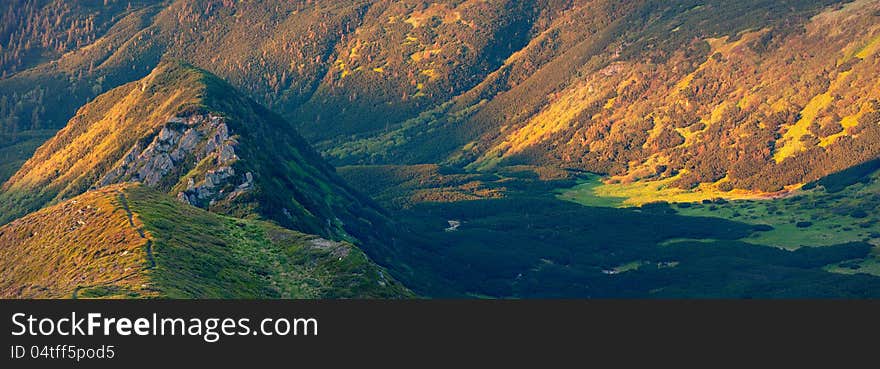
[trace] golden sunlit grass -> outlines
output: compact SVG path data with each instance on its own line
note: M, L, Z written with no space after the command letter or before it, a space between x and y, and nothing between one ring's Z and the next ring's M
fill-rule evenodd
M660 201L672 203L688 203L721 198L728 200L760 200L783 196L801 186L791 186L784 190L777 193L769 193L738 189L723 191L718 188L718 183L702 183L697 188L687 190L671 185L685 173L681 173L676 176L658 180L642 180L624 183L604 181L599 176L594 176L587 180L583 181L577 186L560 194L561 198L592 206L611 206L615 207L628 206L637 206Z
M461 21L462 17L460 12L455 10L446 4L434 3L422 11L413 11L410 15L404 22L409 24L416 28L427 24L433 19L439 19L444 23L451 23Z
M195 69L184 67L176 63L166 63L158 67L143 80L126 84L100 96L82 108L67 126L42 146L36 152L3 186L4 193L0 198L0 223L32 210L28 199L57 201L81 193L96 181L95 172L114 164L123 153L118 150L132 147L138 139L147 136L186 106L198 104L204 92L203 74ZM17 201L24 194L30 194L22 201ZM20 208L6 208L13 205Z
M0 228L0 296L21 298L38 297L69 298L78 287L99 286L110 286L130 297L148 297L156 295L151 289L145 268L148 264L145 247L147 242L129 222L128 216L117 198L125 186L112 186L87 193L74 199L39 211L14 221ZM135 226L140 227L140 222L135 218Z
M493 167L498 158L513 155L548 138L555 133L571 127L573 119L591 104L600 100L603 96L588 83L570 89L544 110L536 115L523 127L508 135L504 142L496 146L481 158L479 168L485 169Z
M671 206L680 215L694 217L713 217L771 227L765 231L756 233L743 240L750 243L784 248L793 250L806 246L828 246L849 242L868 242L880 247L875 235L880 233L880 222L858 214L857 209L868 209L860 202L874 198L880 191L880 179L875 173L867 183L858 183L848 186L837 192L830 193L822 189L792 190L788 193L762 194L737 191L720 193L704 184L701 190L690 192L666 188L661 183L603 183L601 177L593 175L584 177L576 187L558 192L558 197L564 200L576 202L586 206L603 207L625 207L638 206L655 201L665 201L679 204ZM876 250L871 258L859 262L870 273L879 259ZM670 239L666 243L701 241L712 241L701 239ZM844 272L853 270L831 265L829 271ZM729 201L717 201L719 197ZM706 204L702 200L712 200Z
M353 244L332 241L282 228L268 222L231 218L186 205L137 183L110 186L89 192L16 220L0 228L0 298L141 298L164 297L187 298L249 298L396 297L411 296L411 292L389 277Z
M834 143L839 138L850 134L849 130L857 126L861 118L870 111L870 104L861 104L859 111L856 114L844 117L840 123L843 130L840 132L822 138L819 144L822 147L826 147Z
M774 160L778 163L785 159L799 152L803 151L806 147L801 138L806 135L810 134L808 129L815 119L819 111L829 106L833 100L833 98L830 93L824 93L814 97L804 108L801 112L801 118L786 131L781 140L785 144L774 152Z
M855 57L862 59L865 59L870 56L877 52L880 47L880 34L878 36L871 40L865 47L855 54Z

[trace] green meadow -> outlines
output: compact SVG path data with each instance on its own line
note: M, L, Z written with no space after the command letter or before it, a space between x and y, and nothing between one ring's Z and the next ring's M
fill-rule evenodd
M753 233L740 240L744 242L793 250L803 247L814 247L827 246L850 242L866 242L875 246L875 250L867 257L825 267L827 271L846 274L865 273L880 275L880 215L876 211L880 206L880 175L876 173L849 178L844 185L826 183L828 189L820 181L787 197L761 200L727 200L719 199L690 202L675 202L669 205L678 215L688 217L713 217L750 224L762 227L762 231ZM603 196L602 186L606 186L599 175L589 174L581 178L575 187L557 192L557 198L592 207L628 207L626 197ZM710 242L714 240L686 239L670 239L663 243L667 245L682 242Z

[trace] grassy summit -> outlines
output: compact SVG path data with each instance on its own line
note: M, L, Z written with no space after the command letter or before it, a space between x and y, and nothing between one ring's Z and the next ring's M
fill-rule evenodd
M283 226L315 234L354 240L353 234L369 232L373 225L382 223L381 211L371 205L369 200L353 192L302 139L287 121L256 103L210 73L182 63L162 63L144 79L121 86L104 94L82 107L68 125L45 144L3 185L0 197L0 224L42 207L77 195L89 189L120 182L141 182L196 206L230 215L271 219Z

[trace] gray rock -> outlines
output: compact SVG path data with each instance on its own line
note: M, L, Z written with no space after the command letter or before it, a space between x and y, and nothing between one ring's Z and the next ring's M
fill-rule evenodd
M160 130L160 132L158 136L158 140L161 142L166 142L172 140L174 136L171 129L169 129L167 125Z
M229 134L227 125L224 123L220 123L217 127L217 139L221 142L226 140L229 138Z
M161 181L162 177L175 167L168 154L162 153L161 154L148 158L146 163L140 169L137 173L141 181L146 185L151 186L155 186Z
M233 145L224 145L220 148L219 159L221 163L225 163L233 161L238 159L232 146Z
M243 176L235 177L234 164L240 159L236 153L237 140L231 136L228 126L221 116L196 114L184 117L172 117L167 120L168 124L161 128L151 142L143 144L135 144L93 187L100 187L124 181L140 181L146 185L154 187L171 182L165 179L170 174L178 175L190 170L207 158L212 157L217 158L204 169L204 178L198 182L198 176L187 178L185 190L177 193L177 200L191 205L204 207L220 201L230 201L245 192L250 191L254 188L254 175L249 172ZM231 184L236 190L223 192L222 189Z

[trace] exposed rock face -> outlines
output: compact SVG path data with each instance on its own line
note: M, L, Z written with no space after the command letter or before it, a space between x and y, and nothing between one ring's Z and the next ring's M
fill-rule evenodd
M324 251L329 252L332 256L340 259L348 256L352 248L348 244L341 242L333 241L321 238L316 238L309 241L308 244L311 248Z
M237 176L234 166L240 160L236 153L237 139L230 135L228 127L222 116L194 114L189 116L170 118L149 143L142 141L132 147L113 169L98 182L95 187L101 187L120 182L141 182L147 186L170 190L176 187L183 189L177 193L177 198L182 202L201 207L211 206L218 201L231 200L254 187L253 173L247 172ZM195 168L195 173L190 172Z

